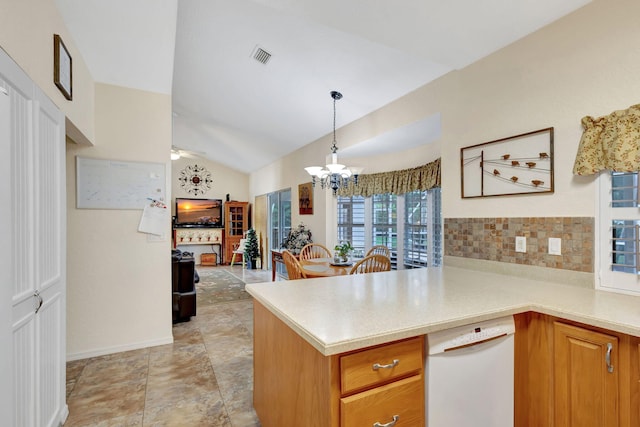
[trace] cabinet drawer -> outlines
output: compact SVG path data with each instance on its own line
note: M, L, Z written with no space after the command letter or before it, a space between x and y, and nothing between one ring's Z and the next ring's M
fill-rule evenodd
M413 339L402 341L344 356L340 358L341 381L341 391L343 395L359 390L375 386L381 383L422 371L423 367L423 340L421 336ZM374 369L374 364L394 366Z
M423 375L416 375L341 399L341 427L352 427L373 426L376 422L382 425L389 423L397 416L397 420L393 427L424 427L424 386Z

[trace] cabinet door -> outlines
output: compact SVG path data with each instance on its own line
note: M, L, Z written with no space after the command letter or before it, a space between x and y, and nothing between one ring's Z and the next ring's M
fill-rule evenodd
M619 375L618 370L618 337L600 333L554 321L554 372L555 394L555 425L565 427L597 426L601 427L618 426Z
M424 380L422 375L417 375L341 399L341 427L381 426L386 425L396 427L419 427L424 426Z

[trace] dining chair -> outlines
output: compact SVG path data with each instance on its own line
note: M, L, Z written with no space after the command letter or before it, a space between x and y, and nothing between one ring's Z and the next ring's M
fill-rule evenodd
M309 243L303 247L300 253L300 260L314 259L319 258L331 258L332 255L328 248L318 243Z
M243 270L245 267L245 257L244 255L245 247L247 239L243 238L242 238L234 249L232 253L232 257L231 259L230 266L233 266L234 263L237 255L241 255Z
M390 258L391 254L389 249L387 246L383 245L377 245L375 246L374 246L369 250L365 256L367 256L377 254L383 255L389 258Z
M284 250L282 253L282 257L284 261L286 268L287 272L288 280L304 279L307 277L304 273L301 268L300 263L296 257L288 250Z
M389 258L383 255L377 254L367 256L355 264L352 268L349 274L358 274L375 272L386 271L391 271L391 263Z

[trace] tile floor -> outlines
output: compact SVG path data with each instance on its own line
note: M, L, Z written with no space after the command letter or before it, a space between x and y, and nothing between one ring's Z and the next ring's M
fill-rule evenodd
M64 426L202 426L251 427L260 425L252 406L252 301L248 300L198 307L197 315L191 321L173 325L174 343L166 345L69 362L67 366L67 401L70 414ZM214 268L225 268L248 283L271 280L271 271L243 270L241 266Z

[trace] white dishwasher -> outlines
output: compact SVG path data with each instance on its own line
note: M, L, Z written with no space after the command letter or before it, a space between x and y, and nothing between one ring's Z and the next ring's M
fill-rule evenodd
M427 349L425 385L426 395L427 427L514 427L514 340L515 328L513 317L509 316L432 333L427 336Z

